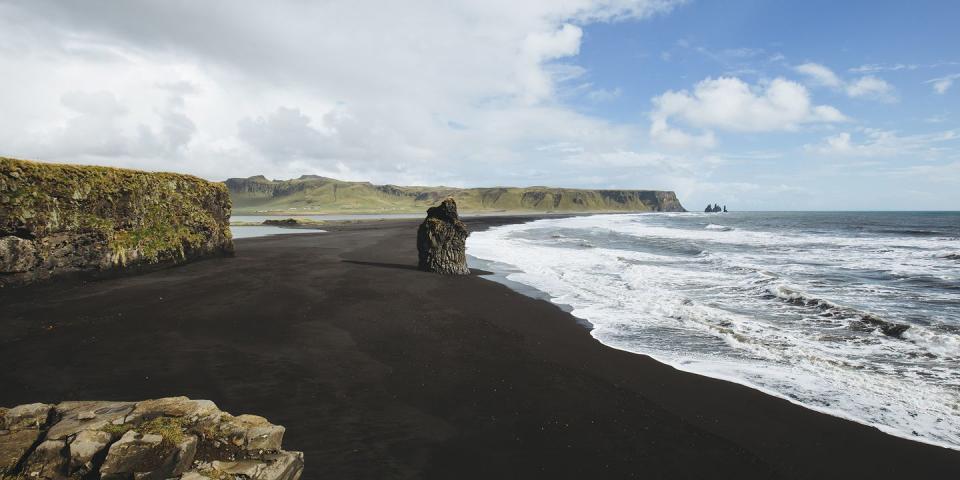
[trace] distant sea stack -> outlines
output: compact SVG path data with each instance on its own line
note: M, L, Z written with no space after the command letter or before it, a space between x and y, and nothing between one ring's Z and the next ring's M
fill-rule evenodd
M224 185L187 175L168 173L154 173L104 167L49 164L0 157L0 286L19 285L69 274L101 272L139 266L173 264L204 257L231 254L233 246L229 225L231 210L230 196Z
M366 182L348 182L308 174L292 180L270 180L261 175L247 178L231 178L225 182L230 192L236 213L417 213L449 197L456 197L460 212L679 212L685 211L673 191L637 190L590 190L546 187L509 187L471 188L377 185Z
M421 270L450 275L466 275L470 273L466 260L465 243L469 233L465 224L459 219L456 201L452 198L446 198L437 206L429 208L425 219L418 228L417 243L419 262L419 266Z
M709 203L705 208L704 212L707 213L719 213L721 212L726 213L727 211L726 205L725 205L721 208L722 207L718 204L714 204L712 207Z

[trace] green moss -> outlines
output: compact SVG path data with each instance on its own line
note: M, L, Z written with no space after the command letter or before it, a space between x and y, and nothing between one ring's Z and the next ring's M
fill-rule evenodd
M211 468L202 468L196 471L202 476L214 480L224 480L231 479L233 476L225 472Z
M119 425L115 424L110 424L103 427L100 430L108 433L115 437L119 437L123 435L128 431L133 429L134 425L130 423L124 423Z
M164 440L174 445L176 445L184 441L185 437L186 427L184 420L178 417L157 417L137 427L138 431L144 434L154 434L162 436Z
M118 425L110 424L100 429L114 436L121 436L132 429L142 434L151 434L160 435L167 442L172 445L176 445L182 442L185 438L187 426L184 420L178 417L158 417L138 425L130 423L126 423Z
M168 173L154 173L105 167L49 164L0 157L0 236L13 235L41 238L59 234L69 234L94 242L113 266L123 266L132 263L154 263L183 260L191 254L232 245L228 222L231 211L229 194L224 185L187 175Z

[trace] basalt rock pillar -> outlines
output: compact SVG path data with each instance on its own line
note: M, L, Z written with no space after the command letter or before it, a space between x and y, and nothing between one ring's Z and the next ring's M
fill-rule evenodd
M465 275L470 273L466 260L465 247L465 242L469 233L464 223L459 218L454 198L448 197L439 205L428 209L427 216L418 228L417 245L419 256L419 266L421 270L450 275Z

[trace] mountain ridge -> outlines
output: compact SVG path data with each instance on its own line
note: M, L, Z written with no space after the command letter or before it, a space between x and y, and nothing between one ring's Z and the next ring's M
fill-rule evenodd
M455 198L462 212L609 212L685 211L673 191L633 189L581 189L539 186L517 187L484 187L464 188L440 186L402 186L390 184L379 185L363 181L358 182L346 181L315 175L304 175L290 180L271 180L262 175L243 178L231 178L224 181L230 192L235 214L292 213L419 213L450 196Z

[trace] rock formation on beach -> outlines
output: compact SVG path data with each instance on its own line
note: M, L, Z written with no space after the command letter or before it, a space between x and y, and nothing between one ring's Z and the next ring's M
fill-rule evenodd
M452 198L446 198L438 206L430 207L427 212L427 216L418 228L417 245L419 256L419 269L443 274L464 275L471 273L466 263L465 244L466 239L469 234L465 224L459 219L456 201Z
M0 478L53 480L72 479L173 479L194 480L217 479L298 480L304 468L303 453L282 451L281 444L285 429L255 415L234 416L219 410L212 401L173 397L137 402L88 401L69 401L54 405L38 403L0 409Z
M129 267L178 263L202 257L233 253L233 245L229 225L231 206L229 194L224 185L187 175L149 172L103 167L48 164L0 157L0 286L25 284L66 274L101 272Z
M268 226L289 227L298 226L299 222L295 219L291 218L284 219L267 219L262 222L262 225Z
M232 178L225 181L232 198L235 211L244 213L271 212L289 214L320 213L415 213L448 197L457 197L460 211L479 212L645 212L652 211L685 212L674 192L654 190L594 190L538 186L522 187L459 188L449 187L377 185L366 182L350 182L308 174L291 180L271 180L259 175L247 178Z
M261 224L265 226L271 226L289 228L314 228L323 224L326 222L316 220L297 218L285 218L283 219L266 219Z

